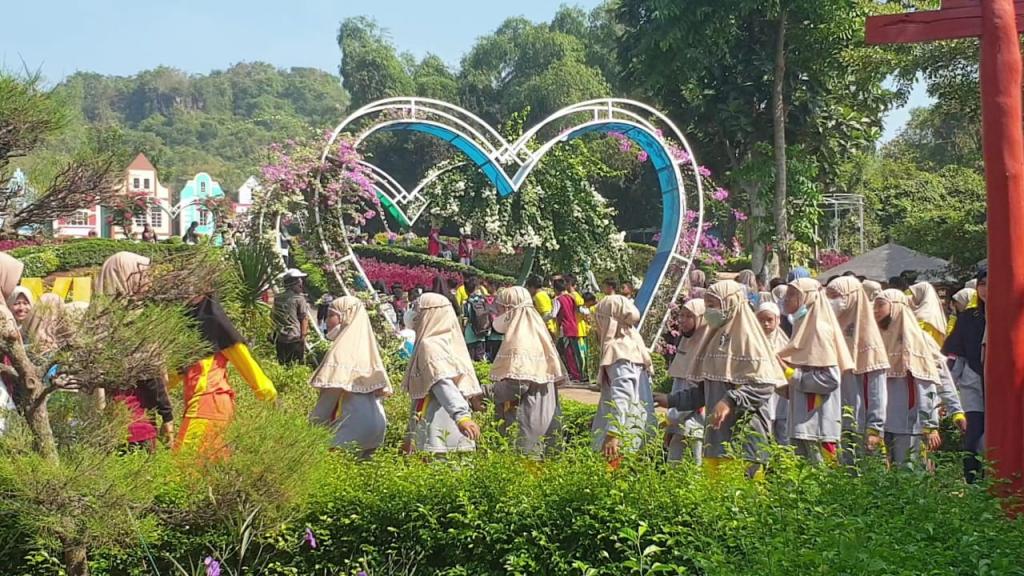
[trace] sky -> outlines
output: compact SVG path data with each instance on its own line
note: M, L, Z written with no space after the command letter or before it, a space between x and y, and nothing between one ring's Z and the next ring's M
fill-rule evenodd
M479 37L490 33L508 17L523 16L536 21L549 20L563 2L591 9L601 0L516 0L512 3L499 0L287 0L35 0L10 2L5 8L7 25L0 39L0 66L10 70L38 70L52 84L77 71L92 71L106 74L129 75L164 64L191 73L206 73L245 61L265 61L280 67L314 67L337 74L340 54L336 42L337 25L343 18L362 15L371 17L389 32L398 48L420 57L431 51L454 66ZM893 111L887 119L884 140L891 139L905 122L911 108L929 103L920 86L905 109Z

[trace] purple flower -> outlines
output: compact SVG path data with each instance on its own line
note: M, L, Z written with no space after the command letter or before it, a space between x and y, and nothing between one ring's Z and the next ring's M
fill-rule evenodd
M204 563L206 567L206 576L220 576L221 573L220 564L218 561L209 556L205 558Z
M645 163L648 160L649 156L647 152L643 150L642 150L638 152L637 157L637 161L641 163Z
M312 549L317 549L317 542L315 537L311 529L308 526L305 530L304 541Z
M733 214L736 220L739 221L744 221L748 219L748 216L743 212L737 209L733 209Z
M703 177L710 177L711 173L710 169L709 169L704 166L699 166L698 169L698 173Z
M712 198L717 201L724 201L728 199L729 195L729 191L723 188L719 187L712 192Z

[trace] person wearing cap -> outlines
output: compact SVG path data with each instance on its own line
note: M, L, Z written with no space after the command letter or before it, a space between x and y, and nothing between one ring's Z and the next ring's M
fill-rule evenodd
M305 352L305 341L309 328L309 318L308 305L304 294L302 281L307 275L299 270L294 268L286 271L282 278L284 291L275 298L272 318L275 326L275 343L277 358L280 364L290 364L304 361Z
M987 269L982 269L977 274L975 280L976 298L967 304L966 308L957 315L955 325L943 345L942 352L948 356L956 357L953 373L958 375L956 382L966 419L966 431L964 435L964 471L966 482L973 483L981 470L981 463L978 456L983 447L983 438L985 425L984 410L984 344L986 328Z

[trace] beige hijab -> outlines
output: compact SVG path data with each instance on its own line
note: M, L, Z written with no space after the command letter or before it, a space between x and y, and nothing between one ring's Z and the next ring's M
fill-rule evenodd
M16 301L19 296L24 296L30 306L30 309L35 307L36 302L32 293L28 288L21 286L16 286L7 297L6 302L9 309Z
M371 393L380 390L390 393L391 387L387 372L379 351L378 344L367 313L362 302L356 297L347 296L333 300L328 313L338 315L341 321L334 333L333 341L328 352L312 377L311 384L314 388L339 388L349 392L361 394Z
M952 298L955 302L961 305L965 309L969 306L976 296L976 289L964 288L955 293Z
M947 326L947 319L943 312L941 301L935 289L929 282L919 282L910 287L912 305L914 314L918 321L928 324L939 334L946 334Z
M542 384L563 382L567 379L566 371L561 362L557 351L544 322L535 308L529 291L525 287L516 286L499 290L496 299L505 312L494 322L503 325L504 339L492 365L490 374L492 383L503 380L518 380Z
M727 321L716 329L710 327L698 352L696 380L726 382L735 385L756 384L770 384L778 387L784 385L786 381L775 351L756 319L755 314L747 302L743 286L733 280L718 281L708 289L705 299L714 298L720 302Z
M688 278L692 288L705 288L706 284L706 276L705 271L695 268L689 272Z
M642 338L636 328L640 320L640 312L631 300L621 295L611 295L602 299L594 309L597 322L597 333L600 344L600 366L599 383L605 383L607 378L603 368L623 360L645 366L649 373L654 369L650 354Z
M840 371L852 370L855 366L838 322L826 298L819 282L810 278L800 278L788 284L799 290L802 296L801 304L807 308L807 312L803 319L794 323L793 333L789 345L780 352L779 356L794 366L819 367L837 366Z
M786 284L782 284L775 287L771 292L774 303L782 302L785 298L788 287Z
M871 280L864 280L862 284L863 289L867 296L869 301L873 301L882 290L881 284L875 281Z
M143 275L150 265L150 259L146 257L130 252L118 252L107 259L102 266L97 283L97 293L115 297L127 297L136 295L142 286Z
M756 275L753 270L746 269L739 272L734 280L747 288L748 294L753 294L759 292Z
M434 384L443 379L451 379L466 398L483 394L465 342L462 329L449 299L440 294L426 293L417 299L414 327L417 337L413 354L409 362L403 385L414 401L425 398Z
M0 293L2 293L3 301L6 302L20 282L24 267L23 263L10 255L0 251Z
M837 318L855 365L852 373L861 374L889 368L888 354L874 318L872 305L861 283L855 277L843 276L832 281L828 287L841 294L843 308Z
M704 299L694 299L685 303L683 307L696 317L695 329L689 337L682 335L678 343L675 355L669 369L669 373L671 377L687 380L693 380L698 369L697 356L709 327L704 316L706 308Z
M29 345L33 347L34 351L40 354L48 354L56 350L59 345L57 332L64 310L60 297L52 293L46 293L39 300L27 322L26 333Z
M920 327L913 311L910 300L902 291L888 288L877 297L887 300L891 306L889 327L880 331L889 356L890 368L887 374L890 377L903 378L909 373L918 379L933 382L939 382L939 376L935 354L937 346L932 338Z

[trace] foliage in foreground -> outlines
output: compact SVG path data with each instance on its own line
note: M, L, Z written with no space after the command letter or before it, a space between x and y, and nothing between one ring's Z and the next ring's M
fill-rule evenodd
M386 402L390 425L386 443L371 462L359 463L340 453L327 451L327 432L309 426L305 417L316 396L307 385L308 369L287 370L267 365L283 394L278 409L263 409L239 383L239 417L230 434L232 458L203 465L188 455L89 456L96 469L75 481L48 473L4 439L0 472L0 563L10 575L60 574L59 559L51 557L42 516L32 509L33 484L79 499L109 481L108 497L81 504L84 520L100 524L106 505L111 519L130 517L131 522L117 530L89 526L98 537L91 552L93 574L202 574L206 556L220 559L225 574L350 575L364 569L368 574L791 574L1024 574L1024 522L1007 520L987 491L962 485L955 461L944 461L936 476L885 472L876 462L856 477L840 471L809 469L780 451L766 482L756 483L728 474L715 482L688 464L672 469L662 464L655 449L627 460L619 471L612 471L586 447L592 408L566 401L566 452L541 464L512 454L485 416L485 436L478 453L437 463L396 455L408 410L408 398L399 395ZM148 483L135 494L125 494L140 478ZM306 535L307 527L318 542L314 550Z

